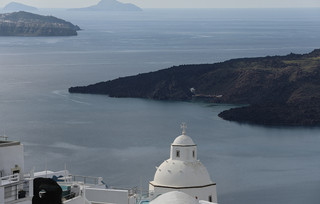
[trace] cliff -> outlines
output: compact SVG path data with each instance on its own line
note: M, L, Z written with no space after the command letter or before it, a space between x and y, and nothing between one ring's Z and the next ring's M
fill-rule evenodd
M22 11L18 12L0 14L0 36L68 36L77 35L77 31L81 29L77 26L71 23L61 19L51 16L44 16Z
M112 97L134 97L149 98L163 100L181 100L204 99L210 102L242 104L250 104L250 106L228 110L219 114L219 116L227 120L272 125L320 125L320 49L307 54L290 54L286 56L271 56L255 58L246 58L229 60L221 63L196 65L181 65L158 71L126 77L82 87L73 87L68 90L72 93L83 93L106 94Z

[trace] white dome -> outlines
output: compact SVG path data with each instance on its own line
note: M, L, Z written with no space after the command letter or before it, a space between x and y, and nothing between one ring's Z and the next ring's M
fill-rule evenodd
M155 174L154 179L155 180L150 183L155 186L170 187L192 187L210 185L214 183L211 180L210 176L205 166L201 162L197 160L192 162L188 162L168 159L161 164L158 168Z
M179 204L199 204L199 203L196 199L185 193L177 191L172 191L161 195L155 199L150 202L150 204L164 204L168 203Z
M174 141L172 144L173 145L181 146L186 145L193 145L191 146L195 145L195 144L192 139L188 136L183 134L183 135L178 136Z

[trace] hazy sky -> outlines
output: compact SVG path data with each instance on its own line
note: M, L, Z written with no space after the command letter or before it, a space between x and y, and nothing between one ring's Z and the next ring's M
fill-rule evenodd
M320 7L320 0L118 0L121 2L128 3L132 3L142 8L271 8L312 7ZM22 3L40 8L67 8L84 7L88 6L93 5L99 2L101 0L0 0L0 7L3 7L10 2L14 1Z

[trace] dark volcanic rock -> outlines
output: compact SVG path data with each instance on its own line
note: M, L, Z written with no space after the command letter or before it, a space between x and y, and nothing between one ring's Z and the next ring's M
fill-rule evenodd
M0 36L68 36L77 35L77 31L81 29L77 26L71 23L55 17L51 16L44 16L22 11L18 12L0 14Z
M251 106L225 111L219 117L230 120L263 124L282 125L320 125L320 51L319 49L307 54L290 54L286 56L281 56L235 59L220 63L199 65L182 65L158 71L113 80L83 87L73 87L68 90L72 93L83 93L106 94L112 97L136 97L157 99L164 100L190 100L197 97L206 98L211 102L230 103L251 104Z
M158 71L145 74L140 74L135 76L120 78L111 81L103 82L85 87L73 87L69 89L70 92L102 94L106 94L112 97L132 97L149 98L161 100L184 100L191 99L192 95L190 91L190 84L186 81L184 81L184 72L193 72L193 65L182 67L175 67L168 69Z
M229 110L223 111L218 116L226 120L237 121L243 123L250 123L267 125L276 126L313 126L320 124L320 106L302 106L283 104L267 104L265 105L254 105L246 107L237 108L233 108Z

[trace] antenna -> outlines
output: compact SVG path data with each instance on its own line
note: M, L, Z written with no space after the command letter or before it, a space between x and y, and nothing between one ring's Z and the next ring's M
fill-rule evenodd
M67 164L65 163L64 167L65 169L65 173L64 171L65 175L65 179L64 179L66 184L67 180L66 182L67 176Z
M141 198L139 199L143 199L142 198L143 194L142 196L143 192L142 194L143 189L142 184L142 176L140 176L140 185L139 183L140 187L140 194Z
M47 158L45 161L45 165L46 177L47 179Z
M34 178L34 175L35 167L33 167L30 172L30 178Z
M5 134L5 127L3 130L3 135L1 136L0 137L3 141L7 141L8 138Z

